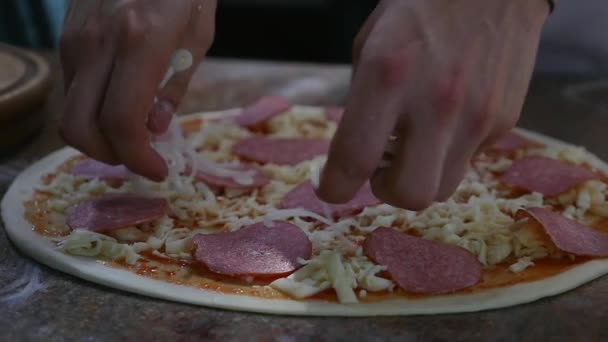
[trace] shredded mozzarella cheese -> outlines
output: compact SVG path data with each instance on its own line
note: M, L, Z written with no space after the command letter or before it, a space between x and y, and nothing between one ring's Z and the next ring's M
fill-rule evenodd
M533 262L531 257L522 257L515 263L509 266L509 270L514 273L518 273L523 271L528 268L534 265L534 262Z
M319 293L329 288L333 288L336 292L339 302L345 304L351 304L359 302L355 291L357 287L365 291L363 297L369 292L392 290L395 285L391 280L376 276L386 268L373 264L370 260L363 256L345 257L338 252L326 250L309 260L304 261L305 265L297 271L285 278L276 279L270 286L295 298L305 298ZM361 297L361 290L358 297Z
M564 216L583 222L592 214L608 218L607 185L595 179L557 197L545 199L539 192L513 197L495 176L511 167L513 160L506 157L491 158L483 155L467 173L452 198L443 203L435 203L425 210L416 212L393 207L385 204L364 208L360 214L333 222L328 209L325 216L301 209L278 210L277 206L286 194L303 181L310 180L315 188L319 186L320 175L327 156L321 156L294 166L260 165L260 170L271 179L271 183L252 191L227 189L222 195L214 193L211 187L195 178L197 171L220 177L228 177L243 185L251 184L254 174L249 171L239 171L234 168L240 161L230 152L236 142L253 134L247 130L227 121L206 122L198 133L184 138L178 120L172 120L168 134L154 141L153 146L169 165L169 177L164 182L156 183L137 177L115 188L100 180L91 180L60 173L47 185L39 189L52 195L49 205L53 222L64 223L69 208L85 199L105 193L137 191L167 198L173 215L138 229L132 227L115 232L117 239L105 235L83 231L74 231L60 242L62 250L73 255L99 256L134 264L143 250L160 256L181 259L191 259L192 239L194 235L237 230L254 223L261 222L270 227L275 220L284 220L297 226L306 233L313 245L313 255L310 260L302 261L305 265L287 277L276 280L269 285L295 298L306 298L332 288L341 303L355 303L372 292L393 291L394 281L379 276L386 268L376 264L363 255L362 241L378 227L389 227L425 238L462 247L477 257L481 264L488 266L509 262L511 272L518 273L534 265L534 260L559 254L539 232L531 229L526 219L517 221L513 218L519 210L535 207L563 207ZM323 110L296 106L269 121L270 136L292 137L331 138L335 130L335 123L327 121ZM584 149L550 147L517 151L516 158L528 155L543 155L579 165L589 159ZM138 233L146 233L145 241Z
M105 235L93 232L82 230L75 230L65 239L60 242L60 249L69 254L83 256L99 256L108 258L112 260L123 260L130 265L135 264L140 257L135 251L132 246L118 243L115 239Z

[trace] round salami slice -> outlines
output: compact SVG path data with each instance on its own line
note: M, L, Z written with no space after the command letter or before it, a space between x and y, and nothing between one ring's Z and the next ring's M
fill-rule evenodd
M547 234L556 246L561 251L578 255L608 257L608 235L600 232L578 222L569 219L560 214L544 208L532 208L525 211L542 226Z
M261 98L255 103L243 109L242 113L235 118L236 123L241 126L249 128L253 128L269 120L275 116L285 112L291 107L291 104L283 98L278 96L269 96Z
M248 190L262 187L269 183L270 179L264 175L261 171L254 166L248 165L239 165L237 166L229 166L228 169L232 170L245 172L251 175L251 183L240 182L229 176L224 177L200 171L197 171L196 178L212 186L222 188L228 188L244 190Z
M331 121L337 122L341 122L340 121L344 113L344 108L340 107L327 107L325 110L325 114L327 119Z
M267 227L262 223L254 224L233 232L209 234L198 234L193 239L194 248L193 253L194 260L202 265L212 272L224 275L241 276L278 277L288 275L300 267L298 259L310 259L312 252L312 245L305 233L298 227L283 221L274 221L272 227Z
M69 173L72 175L92 179L97 178L105 180L115 180L124 181L128 180L132 177L132 173L123 165L116 165L118 166L109 165L93 159L83 159L75 164Z
M474 256L462 248L401 233L389 228L380 227L366 238L363 245L364 253L377 264L385 266L394 281L403 289L409 292L416 293L434 294L447 293L470 287L478 283L481 278L481 265Z
M261 136L254 136L242 140L235 144L233 148L233 153L241 158L256 162L283 165L296 165L301 162L312 159L317 156L327 154L330 144L329 140L323 139L291 138L272 138Z
M509 132L498 140L490 149L499 152L511 152L520 149L525 148L538 147L543 146L536 142L530 140L518 134L513 132Z
M165 199L151 198L133 194L106 194L86 200L76 205L67 217L67 224L72 230L81 229L99 232L103 232L151 222L164 216L169 212L169 206Z
M296 187L288 193L284 197L279 205L280 209L294 209L298 208L310 211L322 216L330 215L336 219L356 214L366 207L380 204L382 202L373 195L370 184L366 183L349 202L342 204L329 204L324 202L318 198L310 181L306 181Z
M542 157L531 156L515 160L511 167L502 175L501 180L508 185L514 187L524 189L531 192L539 192L546 196L553 196L558 195L588 180L594 179L599 177L595 173L583 167L571 165L558 160Z

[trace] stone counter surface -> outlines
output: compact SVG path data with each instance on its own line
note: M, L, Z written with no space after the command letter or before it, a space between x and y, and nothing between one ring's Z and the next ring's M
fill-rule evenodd
M7 239L4 229L0 229L0 341L127 341L250 340L273 341L395 340L404 341L432 340L467 341L479 340L524 341L559 340L577 341L608 340L608 277L597 280L563 295L512 308L469 314L403 317L337 318L293 317L233 312L168 302L102 287L53 270L38 264L20 254ZM247 104L262 95L271 93L286 96L296 103L313 104L338 104L344 101L350 73L346 67L215 60L204 65L196 75L183 106L183 112L218 109ZM534 80L520 125L584 146L608 160L608 83L564 77L538 76ZM59 75L56 67L55 88L44 110L47 124L43 132L19 152L0 161L0 186L3 194L16 174L33 161L62 146L56 130L63 103Z

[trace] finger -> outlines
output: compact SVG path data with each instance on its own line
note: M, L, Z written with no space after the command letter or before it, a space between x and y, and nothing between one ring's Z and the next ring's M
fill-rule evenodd
M63 78L64 92L66 96L73 81L75 73L74 58L69 56L70 52L67 51L67 48L61 47L60 50L60 62L63 72ZM65 46L66 43L61 43L62 46Z
M60 63L62 68L63 74L64 93L67 95L69 89L72 83L75 73L77 60L78 60L77 48L75 42L77 33L73 31L64 30L60 39Z
M479 145L475 153L473 154L478 154L491 147L499 140L503 137L516 126L522 110L525 97L525 94L515 95L511 94L508 96L513 96L521 100L515 100L503 110L501 112L485 138Z
M479 51L474 44L471 50L463 53L463 62L446 75L445 82L439 81L435 91L439 95L435 98L434 107L435 112L444 112L449 116L459 118L452 136L440 181L440 185L435 200L444 201L452 195L464 177L468 169L471 157L492 126L495 108L501 98L494 93L480 106L471 105L469 108L465 108L466 94L473 91L472 87L475 62Z
M463 123L462 128L460 128L451 142L448 154L446 158L445 165L441 178L440 186L437 194L435 200L443 201L449 198L454 192L462 181L470 165L470 160L476 152L481 142L487 134L487 129L481 132L470 128L473 126Z
M527 86L515 85L511 82L513 92L506 95L508 99L503 107L502 113L487 135L487 137L480 144L475 154L481 153L492 146L507 133L515 127L521 114L524 103ZM529 77L528 79L524 77L523 82L529 82Z
M451 147L446 158L445 165L441 178L440 186L437 194L434 200L443 201L448 199L454 192L462 181L470 165L470 161L487 132L481 132L471 129L472 126L464 123L458 131L450 144Z
M492 146L507 133L514 128L520 115L525 97L525 92L506 94L506 81L498 81L501 77L496 77L496 84L492 86L495 89L494 94L489 94L487 102L488 104L485 109L482 107L482 112L478 112L476 121L483 122L483 111L486 111L486 115L494 117L486 131L484 139L480 142L475 153L477 154ZM508 97L510 101L506 101Z
M365 42L367 41L370 33L376 24L377 20L384 11L385 7L383 1L375 8L365 21L363 25L357 34L353 42L352 55L352 59L353 77L356 72L359 62L361 51Z
M151 26L139 15L142 13L127 8L122 19L122 38L99 120L103 133L107 137L117 156L131 171L154 180L162 180L168 172L164 161L150 145L150 133L146 125L148 114L152 108L153 100L158 90L158 86L166 70L173 52L184 28L179 26L180 23L168 20L162 24L176 26L168 31L165 27ZM167 8L168 13L179 10ZM174 18L181 18L178 14ZM156 39L149 39L150 35Z
M372 174L377 167L382 157L390 135L396 123L404 93L404 86L408 71L409 55L407 50L403 49L381 56L370 56L366 59L361 60L360 68L353 81L352 92L349 97L344 115L332 142L326 165L320 183L319 196L326 201L338 203L348 201Z
M63 29L60 41L60 62L62 67L64 80L64 91L66 95L70 87L78 67L77 63L82 60L83 45L87 45L99 43L91 40L101 39L99 30L92 31L91 26L100 24L100 9L102 5L102 0L95 0L91 1L71 1L65 16Z
M485 89L492 91L488 96L491 100L489 110L494 112L496 117L485 138L479 145L475 153L477 154L492 146L509 131L514 127L520 114L524 101L527 90L527 86L523 87L519 87L513 83L515 79L521 79L527 84L530 79L533 67L533 63L526 65L526 63L521 63L520 67L515 70L509 67L514 61L520 61L522 57L526 55L528 48L524 51L512 51L506 48L507 44L501 44L500 48L495 51L493 56L489 57L495 61L487 66L488 70L484 74L491 78L486 80L486 85ZM515 37L515 31L510 31L505 40L508 42L518 38ZM531 55L529 60L533 60L533 55Z
M165 98L175 103L180 103L183 96L193 75L196 71L198 65L204 57L212 43L214 34L214 16L210 9L197 16L193 16L187 28L188 32L184 37L179 45L179 49L176 54L172 56L171 64L174 69L175 73L171 75L164 75L172 77L164 80L163 85L159 91L159 97Z
M408 129L409 134L400 136L400 142L397 150L389 167L377 170L371 181L374 194L387 203L399 207L414 210L421 210L431 204L439 188L440 180L444 166L444 162L447 152L447 146L450 140L449 131L440 127L428 120L419 120L422 122L410 123ZM429 117L433 114L423 115L420 111L419 117Z
M112 66L114 46L113 42L99 38L104 33L100 31L100 26L92 21L84 27L85 34L92 39L82 40L83 44L80 58L87 61L86 65L81 65L78 72L74 77L67 92L66 105L60 128L60 134L65 141L91 157L112 164L118 162L111 147L102 133L97 121L97 116L104 97Z
M105 88L107 81L107 74L100 70L94 70L91 68L77 75L68 92L66 99L66 106L60 128L60 135L65 142L81 151L90 157L104 162L110 164L117 164L118 161L113 151L111 146L103 135L97 121L97 113Z
M215 17L215 1L198 1L197 5L193 11L184 36L180 44L178 53L172 56L172 67L176 69L174 74L167 74L163 77L172 76L162 82L162 89L159 89L158 99L155 103L149 115L148 127L154 134L163 133L167 128L171 120L171 117L176 110L176 106L180 103L198 66L203 59L211 45L214 37Z
M469 62L453 67L451 71L437 75L436 81L428 86L417 84L416 88L424 91L413 95L410 100L414 105L409 106L411 112L403 114L400 124L395 132L399 140L390 167L377 171L372 180L373 189L378 197L400 207L415 209L421 209L431 204L440 188L444 166L445 158L458 123L465 103L465 87L470 83Z

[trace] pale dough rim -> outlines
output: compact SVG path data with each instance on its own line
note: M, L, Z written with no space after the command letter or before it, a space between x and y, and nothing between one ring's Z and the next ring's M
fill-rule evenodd
M240 295L234 295L182 286L137 275L128 271L112 268L90 258L67 255L55 249L50 240L35 233L25 218L23 202L30 199L35 187L39 185L41 176L54 170L67 159L80 153L72 148L65 147L48 155L30 166L15 179L2 200L1 211L8 236L21 251L47 266L86 280L113 288L138 294L172 301L224 309L284 315L337 316L423 315L474 312L502 308L532 302L542 298L564 293L608 273L608 260L593 260L574 267L563 273L538 281L523 283L508 287L485 290L473 293L415 299L394 299L375 303L343 304L318 301L306 301L271 299ZM531 131L517 129L518 133L548 145L559 146L573 146L568 144ZM194 117L209 118L232 116L238 113L238 108L225 111L193 114L182 117L189 120ZM608 170L608 165L594 156L590 162L603 171Z

